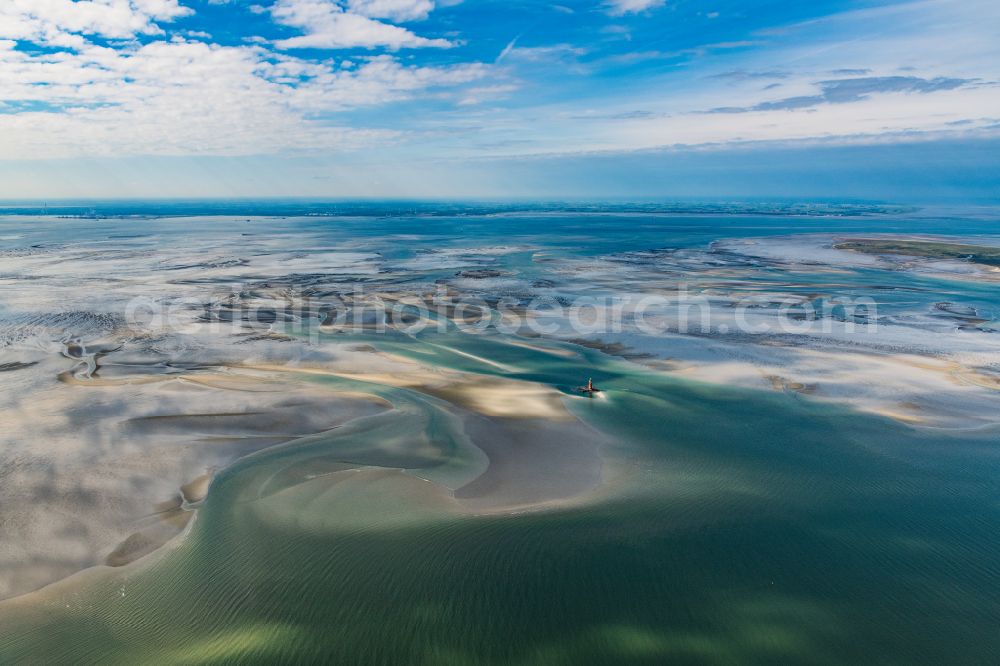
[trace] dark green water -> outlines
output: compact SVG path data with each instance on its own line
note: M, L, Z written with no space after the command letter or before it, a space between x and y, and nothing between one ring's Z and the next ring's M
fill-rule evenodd
M744 392L672 380L587 351L607 400L572 400L574 413L615 438L607 457L627 474L598 502L549 512L494 516L457 515L438 504L419 476L468 474L478 463L462 444L444 403L403 389L373 388L399 408L327 436L280 447L244 459L218 476L188 535L140 566L99 572L48 590L43 599L0 606L0 663L358 663L390 664L762 663L996 663L1000 651L1000 571L996 550L998 462L995 433L957 437L909 428L792 396ZM448 334L410 343L374 342L401 354L428 343L439 364L485 374L491 367L441 349L443 344L502 362L512 350L491 337ZM579 361L521 350L514 359L522 377L566 389L579 375ZM325 472L361 466L411 469L334 482ZM358 388L345 380L314 378L344 388Z

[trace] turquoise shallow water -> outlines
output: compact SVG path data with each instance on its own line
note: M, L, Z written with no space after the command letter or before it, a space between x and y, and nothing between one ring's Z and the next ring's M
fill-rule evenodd
M997 455L994 435L954 437L924 432L789 396L767 396L665 379L595 354L590 360L607 391L607 400L575 401L573 411L617 441L609 457L635 469L627 482L599 504L538 514L456 517L423 496L415 477L398 475L334 482L309 476L363 463L412 469L431 468L456 451L436 407L401 389L382 389L383 396L412 411L413 438L421 432L437 445L440 456L409 456L378 445L397 425L379 416L355 430L247 457L218 477L188 536L143 568L100 574L45 602L3 609L2 661L222 663L275 660L350 663L660 663L664 660L766 663L777 659L812 663L988 661L997 653L1000 573L995 557ZM561 385L579 366L549 355L544 364L521 358L531 379ZM489 339L477 338L475 354L487 353Z
M566 394L566 405L580 420L606 436L607 486L587 501L542 511L480 516L456 512L440 488L480 473L483 457L462 435L462 424L447 401L415 390L310 374L299 379L335 391L367 391L391 403L395 409L245 457L218 474L186 535L132 567L94 570L31 596L0 604L0 663L265 663L480 664L675 663L993 663L1000 659L1000 564L998 560L1000 441L995 428L969 432L914 428L797 394L745 390L676 379L590 349L550 342L575 354L563 356L509 345L502 334L471 335L450 330L409 337L368 333L322 337L319 344L352 342L460 372L539 383ZM477 218L470 221L276 221L333 240L419 233L445 244L511 242L521 237L573 255L641 249L653 243L696 247L746 224L746 236L788 233L785 219L711 223L701 220L652 220L623 229L617 220L566 223L545 239L532 219L498 223ZM931 303L949 288L988 309L997 299L988 286L860 270L854 287L876 280L914 289L896 297L900 308L912 307L913 293ZM572 395L584 372L604 390L599 400ZM803 225L873 227L871 220L826 221ZM385 245L406 258L424 240ZM502 259L510 269L529 264L517 254ZM155 233L175 233L167 221L154 221ZM584 227L589 241L564 240ZM606 227L618 229L603 244L597 240ZM760 280L796 280L765 271ZM936 229L944 222L913 221Z

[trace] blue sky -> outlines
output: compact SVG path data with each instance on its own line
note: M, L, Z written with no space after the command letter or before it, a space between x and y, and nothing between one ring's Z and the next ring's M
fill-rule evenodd
M555 3L481 0L3 0L0 4L0 198L203 196L454 197L684 196L855 197L892 199L1000 197L1000 3L990 0L849 1L568 0Z

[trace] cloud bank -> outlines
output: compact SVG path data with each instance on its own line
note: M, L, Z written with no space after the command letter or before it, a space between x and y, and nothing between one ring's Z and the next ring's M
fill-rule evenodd
M393 18L397 20L425 18L434 5L429 2L406 2L398 0L352 0L346 8L333 0L278 0L269 10L278 24L302 30L306 34L276 41L276 45L283 49L300 49L309 48L336 49L384 47L394 50L405 48L447 48L453 45L448 40L423 38L405 28L376 20L374 18Z
M881 143L998 136L1000 132L1000 47L991 28L1000 18L1000 5L987 0L923 0L856 8L846 1L736 17L685 4L646 0L582 0L556 7L513 3L461 3L454 0L128 0L3 0L0 4L0 160L72 159L138 156L216 157L265 155L283 159L364 151L387 161L421 164L443 161L628 152L663 148L744 146L758 142Z

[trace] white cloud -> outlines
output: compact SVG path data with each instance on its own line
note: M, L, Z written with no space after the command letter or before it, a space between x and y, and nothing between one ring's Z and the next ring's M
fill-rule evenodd
M482 78L489 70L477 63L447 67L407 67L388 55L361 60L359 66L346 68L276 54L259 46L226 47L176 39L158 41L124 50L87 45L78 52L31 54L13 49L11 42L0 42L0 88L15 111L0 114L0 158L203 154L226 155L266 154L287 151L338 151L354 149L400 135L398 130L364 129L338 126L314 118L358 107L403 100L437 87L458 86Z
M348 10L353 13L372 18L379 18L391 20L396 22L422 20L426 19L435 6L433 0L348 0Z
M518 90L518 86L514 84L496 84L496 85L473 87L469 88L463 92L463 96L458 102L458 106L472 106L480 104L486 101L504 97Z
M749 141L792 141L805 140L862 141L914 138L924 135L936 136L984 131L997 124L997 117L989 117L990 109L1000 109L1000 89L983 87L959 89L928 94L889 93L868 98L849 104L826 104L806 109L786 109L754 111L741 114L738 120L724 114L693 113L622 121L609 128L604 138L619 149L638 149L669 145L692 145ZM970 120L970 112L980 117Z
M175 0L3 0L0 4L0 38L32 42L66 48L79 48L85 44L84 36L97 36L113 39L128 39L140 34L150 35L163 33L157 25L157 21L169 21L194 13L190 9L182 6Z
M497 62L508 59L532 62L544 62L549 63L553 62L570 61L587 54L587 49L569 44L556 44L547 46L529 47L522 47L516 46L516 39L507 45L498 57Z
M438 48L447 48L453 45L449 41L442 39L430 39L418 36L409 30L348 11L332 0L278 0L270 9L276 23L300 29L306 34L278 41L276 45L283 49L313 48L328 49L384 47L390 49L431 47ZM404 3L386 1L384 5L393 5L400 9ZM376 1L362 4L381 4Z
M752 35L752 40L712 44L682 51L638 51L626 58L687 60L687 67L664 68L660 77L632 86L625 80L602 96L548 100L533 106L518 105L465 107L476 114L477 137L465 144L496 155L642 150L675 145L716 145L776 141L843 143L897 142L1000 135L1000 84L995 63L1000 62L1000 45L992 29L1000 15L1000 5L993 0L921 0L852 11ZM523 79L556 56L556 52L513 46L502 64ZM591 71L612 72L625 57L586 61ZM508 136L518 136L518 144L502 143Z
M501 51L495 60L495 63L499 64L501 62L511 53L516 46L517 42L521 35L516 36L509 42L506 45Z
M600 95L524 95L518 104L490 104L515 92L513 81L528 93L565 75L601 72L620 66L621 57L600 59L574 43L523 48L513 39L503 50L496 69L480 64L417 67L391 55L314 61L277 50L264 38L243 46L222 46L158 34L186 10L174 0L79 0L66 10L68 0L0 0L0 158L159 154L247 155L310 151L339 151L391 142L390 152L411 150L422 155L523 154L600 150L635 150L667 145L794 140L861 141L998 132L1000 96L995 67L1000 51L991 29L1000 10L993 0L968 0L959 7L947 0L928 0L846 13L753 35L753 41L730 42L671 52L638 51L625 57L636 59L687 59L691 67L663 67L661 75L633 84L624 78ZM450 45L374 18L376 13L392 20L421 16L431 1L401 0L374 7L377 0L276 0L263 9L281 23L302 31L277 47L367 48ZM343 126L335 119L344 111L418 97L457 101L458 108L418 116L384 115L390 130ZM33 51L15 47L18 39L55 47ZM113 40L114 48L96 46L96 35ZM124 47L116 41L146 35ZM638 11L636 1L617 3Z
M557 69L564 73L570 73L576 75L583 75L588 73L588 68L580 62L580 58L588 54L587 49L569 44L556 44L545 46L523 47L517 45L517 38L508 43L497 58L494 63L516 66L522 66L529 65L538 69L544 67Z
M665 4L665 0L609 0L607 4L608 13L618 16L631 13L637 13L652 9L661 6Z

